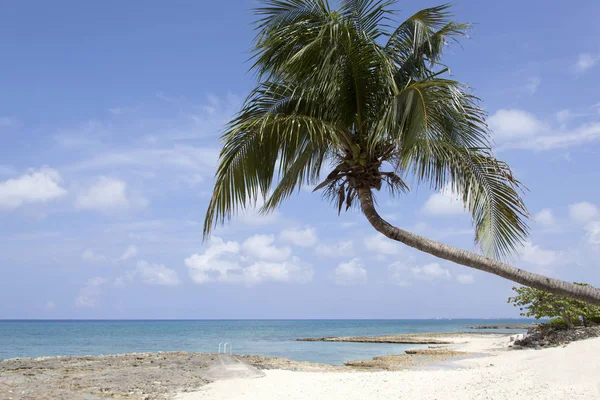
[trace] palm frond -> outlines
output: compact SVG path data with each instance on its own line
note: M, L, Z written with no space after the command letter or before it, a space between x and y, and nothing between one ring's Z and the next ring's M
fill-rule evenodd
M389 7L397 2L397 0L388 0L384 1L378 0L342 0L340 4L340 12L344 18L353 22L356 27L357 31L362 32L371 38L376 39L385 34L384 27L384 23L392 13Z
M428 40L432 33L442 28L450 22L449 19L451 15L448 10L450 9L450 4L445 4L439 6L422 9L404 21L390 36L386 45L386 49L402 54L407 54L416 53L424 42Z
M507 164L494 158L489 148L469 148L456 145L448 141L428 139L424 138L415 143L410 154L406 155L401 163L420 181L430 184L432 188L439 190L447 188L459 196L471 213L475 230L475 240L486 255L498 259L507 257L519 247L528 235L529 229L526 223L529 214L521 197L523 189L521 184L514 176Z
M315 162L315 154L323 154L329 150L329 146L340 141L340 130L332 123L327 121L325 113L319 113L314 99L309 98L306 93L290 92L288 86L273 84L266 84L253 92L240 113L230 124L222 138L224 145L220 155L219 166L216 173L215 186L205 219L204 230L205 235L209 234L214 225L223 222L242 208L255 203L260 195L266 200L276 174L282 176L282 182L293 182L294 187L303 185L304 179L291 179L307 168L314 177L316 165L320 165L319 156ZM275 204L290 194L282 188L274 195L279 197L279 201L271 200L268 204ZM298 164L299 160L306 160L304 164Z
M383 140L395 142L399 152L409 151L416 140L423 137L427 137L435 139L443 137L458 145L472 148L481 147L490 147L491 140L485 121L486 113L479 105L479 99L471 94L468 87L456 81L438 78L433 78L414 82L399 92L382 111L382 115L378 123L371 132L370 143L377 143Z

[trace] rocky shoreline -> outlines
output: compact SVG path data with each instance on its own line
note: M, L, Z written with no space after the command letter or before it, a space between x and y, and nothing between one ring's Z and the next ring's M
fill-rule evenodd
M539 324L506 324L502 325L480 325L467 327L470 329L484 330L493 329L491 330L500 329L506 329L523 330L527 330L533 328L535 328L539 326Z
M195 391L212 381L209 375L209 367L218 359L216 354L176 352L142 353L78 357L74 356L58 357L27 358L0 360L0 400L49 400L53 399L70 400L97 400L106 399L157 400L170 399L175 394ZM295 361L277 357L268 357L253 355L238 355L239 359L257 368L269 370L273 369L308 372L352 372L368 370L401 370L438 361L447 360L460 354L452 351L433 349L426 350L416 349L410 354L405 354L376 357L371 360L348 361L345 366L339 366Z
M579 327L569 330L555 330L548 328L536 329L532 329L521 339L514 342L515 346L525 348L529 348L540 349L544 347L552 347L561 346L573 342L586 339L600 337L600 326L596 326L592 327Z
M346 366L365 369L372 369L394 371L402 370L431 364L435 362L446 361L450 360L454 358L467 356L471 353L461 351L457 351L449 349L413 349L411 350L406 350L404 354L381 356L375 357L370 360L355 360L344 362Z
M212 381L209 372L210 368L217 360L217 354L177 352L163 352L92 356L76 356L27 358L0 360L0 399L5 400L25 399L30 400L95 400L108 399L155 400L171 399L176 393L196 391ZM427 333L425 334L399 335L370 338L332 338L331 341L363 341L371 343L396 343L435 344L428 348L407 350L406 354L399 354L377 357L370 360L355 360L346 362L346 366L338 366L295 361L282 358L251 355L238 355L239 359L259 369L268 370L272 369L307 372L352 372L370 370L404 370L470 354L439 347L440 345L462 343L470 338L490 336L476 333Z
M335 342L348 342L371 343L406 344L433 345L446 345L455 343L451 338L458 336L469 336L488 335L491 333L483 332L446 332L444 333L429 333L409 334L369 336L335 337L297 338L296 341L312 341Z

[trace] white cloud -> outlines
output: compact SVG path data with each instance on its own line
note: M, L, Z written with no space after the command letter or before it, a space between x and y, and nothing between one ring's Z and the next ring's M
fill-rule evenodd
M493 114L488 120L489 125L494 134L497 139L513 139L525 137L530 137L545 129L545 124L530 113L519 109L500 109Z
M587 224L585 228L587 235L589 243L593 244L594 245L600 245L600 220L596 221L594 221Z
M350 257L354 254L353 243L350 239L347 241L340 241L335 244L331 245L319 244L316 248L317 255L321 257L332 258Z
M362 284L366 283L367 279L367 272L362 263L360 259L356 258L346 263L340 263L335 270L335 283L339 285L345 286Z
M431 263L418 267L413 267L411 270L412 274L415 279L429 281L441 279L449 279L451 275L449 271L443 268L437 263Z
M578 59L575 65L575 70L580 73L588 70L595 66L600 60L600 54L583 53L578 56Z
M289 283L293 282L300 283L306 283L312 280L314 274L311 266L303 262L297 257L294 256L289 260L278 263L261 261L254 262L249 266L243 269L243 282L248 285L257 284L264 282L280 282ZM238 280L234 279L232 283L234 283Z
M546 267L555 264L559 259L560 254L557 251L545 249L533 244L529 241L524 243L523 247L520 251L520 255L522 260L531 264L541 267Z
M541 83L541 79L538 77L533 77L529 78L527 83L525 86L525 91L532 95L536 93Z
M453 193L449 186L447 186L438 193L432 194L425 203L422 210L425 214L434 216L449 215L459 215L466 212L464 205L458 195Z
M545 151L560 148L566 148L600 140L600 122L585 123L573 128L568 128L564 126L554 127L526 111L517 109L500 109L488 119L489 126L494 133L499 150L512 149L522 149L538 151ZM576 115L567 110L562 110L555 116L561 123Z
M592 220L600 216L600 212L597 207L593 204L588 202L580 202L573 204L569 205L569 215L572 220L578 223L583 224L589 223Z
M314 228L307 227L307 228L301 230L295 229L286 229L281 232L279 236L282 241L287 242L299 247L310 247L314 246L317 242L318 238L316 232Z
M137 271L139 274L142 281L143 282L150 285L160 285L169 286L178 285L180 282L177 272L171 269L166 268L164 265L155 264L151 264L144 260L137 261Z
M137 247L133 245L130 245L121 256L120 259L124 261L136 256L138 253Z
M78 295L75 301L75 307L80 308L90 308L95 307L97 299L101 293L101 287L108 281L102 277L96 277L88 280L85 286L80 290Z
M49 310L52 310L56 308L56 304L52 301L47 301L45 305L45 308Z
M399 243L392 240L386 237L381 234L377 233L377 234L365 238L364 243L365 247L369 250L377 253L381 255L397 255L401 253L402 247Z
M520 142L514 142L509 145L505 145L506 148L517 148L541 151L571 147L600 140L600 123L592 123L590 124L584 124L576 128L569 130L559 130L551 134L543 135L527 140Z
M195 283L202 284L214 282L251 285L265 282L290 282L305 283L313 279L313 267L287 252L272 245L273 236L261 235L254 235L241 246L238 242L232 241L227 242L217 237L212 237L207 248L203 253L195 254L185 259L185 264L188 268L190 276ZM288 259L283 259L283 255L287 255ZM281 261L267 261L278 259Z
M225 280L233 274L238 275L241 269L238 255L241 251L241 247L237 242L231 241L226 242L217 237L211 237L208 248L201 254L195 254L189 257L185 260L185 264L189 269L190 276L195 282L200 284L215 281L220 281Z
M471 284L475 283L475 279L474 279L473 275L469 274L460 274L456 276L456 281L461 284Z
M291 249L287 247L278 247L273 245L275 239L274 235L255 235L250 237L243 243L242 248L244 252L261 260L270 261L283 261L287 259L291 256Z
M40 203L45 203L60 198L68 192L60 186L61 182L60 174L56 171L46 167L37 170L31 170L26 174L14 179L7 180L0 183L0 209L14 209L25 204Z
M117 179L105 177L100 177L94 184L78 195L75 205L79 209L90 210L104 212L112 212L144 207L147 205L147 200L139 196L135 196L130 194L127 189L127 184L123 181Z
M553 214L551 209L545 208L547 209L543 209L534 216L534 220L538 223L542 225L549 226L555 225L556 222Z
M88 263L100 263L108 261L107 257L101 254L96 253L93 249L87 249L82 253L81 258L82 260Z

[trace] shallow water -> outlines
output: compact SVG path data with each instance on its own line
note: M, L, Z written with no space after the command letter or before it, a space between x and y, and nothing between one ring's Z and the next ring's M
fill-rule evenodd
M403 353L405 349L416 346L399 344L320 342L302 342L293 340L302 337L361 336L411 333L468 331L467 326L489 324L520 324L531 322L526 320L457 319L453 320L196 320L174 321L0 321L0 359L20 357L32 357L66 355L93 355L138 352L181 351L216 353L220 342L231 342L235 353L285 357L293 360L316 362L340 365L346 360L367 359L380 355Z

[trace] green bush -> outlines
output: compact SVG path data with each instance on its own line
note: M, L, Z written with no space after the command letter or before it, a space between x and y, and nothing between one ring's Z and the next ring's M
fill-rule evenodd
M567 330L568 326L564 319L559 317L560 318L554 318L549 321L549 322L542 324L542 328L549 328L553 330ZM575 321L572 321L574 326L580 326L581 322L577 320L573 320Z
M594 324L600 320L600 307L578 300L554 294L537 289L521 286L523 287L512 287L517 294L507 300L522 311L521 316L531 317L535 317L536 319L561 317L558 321L554 319L547 324L560 329L564 326L566 330L584 324L586 327L590 322ZM587 284L574 282L575 284L583 286L591 286Z

